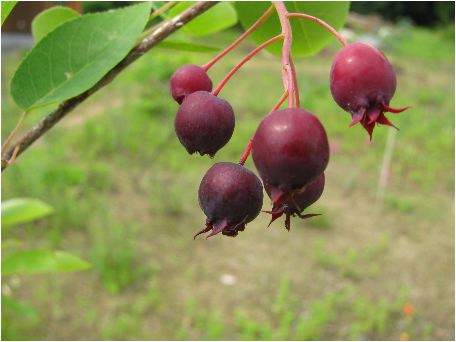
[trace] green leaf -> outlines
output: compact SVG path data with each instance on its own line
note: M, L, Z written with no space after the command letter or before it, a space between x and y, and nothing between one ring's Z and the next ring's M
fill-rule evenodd
M143 29L147 21L151 7L149 3L142 3L121 9L98 13L85 15L62 24L43 38L30 52L21 63L12 79L11 86L11 94L17 104L27 110L54 103L58 103L78 95L93 86L110 70L127 55L130 50L135 44L137 38Z
M17 3L17 1L2 1L1 4L1 21L2 25L13 9Z
M34 37L36 42L40 41L43 37L56 28L62 24L66 22L76 18L80 16L79 13L68 7L56 6L42 12L33 19L32 24L32 33Z
M298 18L290 18L293 34L293 41L292 52L293 56L307 56L312 55L318 52L331 41L336 38L332 34L319 24L306 19ZM305 1L301 2L293 1L286 1L285 4L288 11L294 13L298 12L312 15L321 19L333 27L337 30L342 28L348 15L349 7L349 1L344 1L336 2L332 1L324 2ZM242 26L246 29L250 27L267 9L271 3L263 2L237 1L235 5ZM276 13L273 13L255 30L249 36L258 44L262 43L276 35L280 34L281 30L279 19ZM281 55L281 45L275 44L265 49L277 56Z
M34 307L29 304L25 303L18 302L11 298L5 296L1 296L2 310L7 310L11 312L15 315L19 317L27 318L34 321L38 321L38 313Z
M2 258L1 269L2 275L20 274L24 275L31 274L44 273L65 272L82 271L90 268L91 266L88 262L81 259L79 257L69 253L61 251L37 250L30 250L17 252Z
M187 42L170 40L166 40L157 45L157 48L163 48L175 50L194 52L213 52L221 50L219 48L205 45L196 43L191 43Z
M33 221L38 219L49 215L53 212L53 208L47 204L37 199L21 198L15 198L7 201L3 201L1 207L1 212L2 226L5 227L28 222Z
M236 11L230 2L221 2L214 6L187 24L182 29L183 31L196 36L204 36L224 30L236 24L238 20ZM196 3L192 1L185 1L177 4L168 11L167 18L175 16Z

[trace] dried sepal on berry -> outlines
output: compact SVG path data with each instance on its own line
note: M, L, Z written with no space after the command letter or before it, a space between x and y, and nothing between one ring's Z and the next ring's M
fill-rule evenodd
M303 214L303 211L312 204L316 202L321 196L323 192L325 183L325 177L323 173L318 178L302 189L293 191L285 192L279 189L265 185L265 189L272 201L273 206L271 211L263 211L266 213L271 214L271 220L268 227L277 219L283 215L285 215L285 228L290 231L291 223L291 218L296 216L302 219L305 219L320 215L322 214Z

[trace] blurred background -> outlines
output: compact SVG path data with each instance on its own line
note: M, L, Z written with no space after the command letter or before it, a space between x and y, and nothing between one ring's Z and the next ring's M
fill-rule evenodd
M343 35L350 41L365 41L382 49L397 70L398 86L392 107L414 106L410 111L388 117L400 128L398 132L383 126L376 128L372 144L360 125L347 129L351 117L331 99L328 77L332 60L339 47L335 41L316 56L295 60L303 106L321 119L330 138L331 158L326 174L326 187L321 199L307 211L324 214L304 221L294 217L290 233L285 230L281 218L267 228L268 216L263 213L236 238L221 237L192 239L194 233L204 226L205 218L198 205L197 190L202 176L215 161L237 161L257 126L281 95L280 60L264 52L245 65L220 94L232 104L237 119L234 137L213 159L187 154L175 136L173 124L177 105L169 96L168 81L173 71L185 63L207 63L216 53L187 53L155 48L140 59L114 81L76 109L2 174L2 200L20 197L38 198L52 206L55 212L44 219L2 232L3 237L17 241L20 248L51 248L71 252L92 263L92 269L83 272L2 277L2 297L16 304L2 307L2 338L48 340L127 339L279 340L336 339L454 340L454 329L454 93L454 2L354 2ZM29 23L37 13L60 2L18 3L2 29L2 141L15 125L21 112L9 95L9 82L25 51L32 46ZM209 72L215 84L255 45L248 39ZM240 26L197 40L223 49L241 33ZM80 12L98 11L125 4L117 2L64 2ZM47 112L39 111L28 117L24 130L39 120ZM264 210L271 204L265 195ZM255 169L250 158L245 166ZM3 256L9 253L2 244Z

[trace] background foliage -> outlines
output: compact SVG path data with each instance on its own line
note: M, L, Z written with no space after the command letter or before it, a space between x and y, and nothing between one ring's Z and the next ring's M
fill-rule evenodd
M380 15L386 19L396 21L402 19L409 19L414 23L421 26L436 26L454 23L454 2L448 1L418 1L405 2L379 1L369 3L360 1L356 1L351 3L351 8L354 12L362 14L370 14L375 13Z
M350 4L351 11L355 13L366 14L378 14L387 19L397 21L401 19L409 19L415 24L422 26L433 26L450 23L454 22L454 2L448 1L413 1L409 2L379 1L371 2L355 1ZM85 13L106 10L112 8L122 7L131 3L124 1L91 1L83 3L83 9Z
M27 197L42 200L55 209L52 215L3 230L2 255L31 250L58 250L77 255L91 263L92 268L83 272L62 274L12 275L2 278L2 339L244 339L454 339L454 41L445 28L424 29L402 22L394 26L383 24L379 31L367 32L354 26L351 40L375 39L395 66L398 76L398 89L392 105L413 105L413 109L392 119L402 129L397 133L384 201L376 203L379 169L390 130L379 129L371 145L360 127L348 129L349 115L336 106L330 95L328 77L331 61L339 46L335 41L316 56L296 60L303 105L319 117L327 129L332 149L325 192L313 210L325 215L306 221L294 220L291 233L286 232L279 221L266 230L268 218L262 215L235 239L222 238L192 240L193 233L203 227L204 217L197 205L197 189L202 175L214 162L237 160L261 119L281 94L280 65L278 59L264 52L247 64L219 95L231 102L237 116L235 136L214 160L188 155L174 136L173 121L177 106L168 95L168 77L183 63L205 63L215 54L154 49L133 65L114 82L80 106L2 175L2 195L4 200ZM180 32L172 40L223 48L239 35L237 27L227 31L202 38L190 38ZM21 112L9 95L9 82L2 82L2 136L8 134ZM248 40L210 71L216 84L254 45ZM10 80L25 51L10 51L2 56L2 79ZM49 111L42 107L27 118L26 129Z

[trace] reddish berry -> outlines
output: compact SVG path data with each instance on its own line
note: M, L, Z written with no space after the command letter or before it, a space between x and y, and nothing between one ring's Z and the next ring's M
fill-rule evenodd
M340 50L336 55L330 71L330 86L333 98L338 104L342 108L352 115L352 120L350 127L360 122L369 134L371 140L375 123L395 127L384 115L385 112L399 113L411 107L397 109L389 107L389 103L395 92L396 88L396 77L394 69L385 56L377 49L369 45L361 43L356 43L347 46Z
M245 225L257 217L261 209L263 200L263 190L261 182L257 176L251 171L243 166L234 163L222 162L214 165L209 169L203 178L200 185L198 194L200 207L207 216L206 227L195 235L195 237L200 234L212 231L206 238L222 232L223 235L234 236L245 229Z
M252 150L252 158L263 182L285 193L301 189L312 181L324 171L329 161L329 146L327 137L324 127L314 115L300 108L293 108L276 111L270 114L262 121L257 130L253 139Z
M302 189L287 193L281 195L281 191L271 187L267 184L265 184L265 190L274 203L273 207L271 211L264 211L272 215L269 225L284 214L286 215L285 224L286 229L290 231L290 220L291 216L297 216L304 219L319 215L321 214L301 214L304 210L319 199L323 192L325 184L325 177L323 173L312 182Z
M197 91L203 90L208 92L212 91L212 82L203 68L197 65L189 64L183 66L176 71L172 76L170 80L170 88L172 96L180 105L186 96Z
M285 213L286 217L285 225L288 230L290 227L290 216L296 214L300 215L303 209L318 199L324 186L324 177L321 183L321 177L329 161L329 146L326 131L318 119L312 114L300 108L293 108L276 111L270 114L262 121L255 134L252 146L252 158L273 203L273 207L271 211L273 221ZM310 187L308 192L302 195L308 187ZM310 185L316 179L316 185ZM302 214L303 218L311 217ZM316 178L320 176L320 181Z
M233 133L235 125L235 119L232 107L228 102L215 96L208 92L204 91L198 91L186 96L177 113L175 120L175 131L180 141L190 154L198 152L202 155L207 154L212 157L221 148L229 141Z

